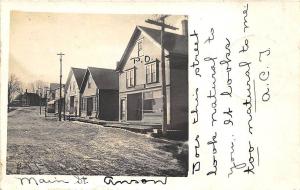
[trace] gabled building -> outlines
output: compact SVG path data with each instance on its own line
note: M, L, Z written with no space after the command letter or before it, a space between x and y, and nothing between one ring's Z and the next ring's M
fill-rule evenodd
M58 88L54 89L54 95L55 93L54 97L55 113L59 113L59 109L61 105L61 113L64 113L65 109L65 103L64 99L65 93L64 89L65 84L61 84L61 99L60 96L60 85L58 85Z
M12 102L10 106L40 106L38 105L44 106L45 104L45 98L41 97L39 94L35 93L33 93L27 92L27 90L26 88L26 92L23 93L16 96L16 97Z
M65 97L66 114L78 116L80 112L79 110L80 108L80 87L84 77L86 70L87 69L75 68L72 67L69 72L65 87L66 96Z
M118 120L118 99L119 91L118 93L119 85L119 81L118 74L114 71L116 70L91 67L88 67L87 69L80 88L81 98L81 107L80 111L81 116L86 117L86 116L91 117L97 118L101 120L108 120L106 121Z
M50 113L55 113L56 109L55 111L56 105L55 106L56 100L56 89L58 89L60 85L59 83L50 83L49 89L50 90L46 91L47 95L47 112Z
M55 100L55 91L58 87L59 89L60 84L58 83L50 83L49 91L47 91L47 99L51 101L51 100Z
M119 109L120 115L119 120L128 122L132 121L153 124L162 124L163 118L162 84L161 49L161 31L147 27L137 26L134 31L120 61L118 62L116 70L119 75ZM188 40L187 33L183 35L167 32L166 31L164 36L165 56L166 54L165 63L166 89L167 119L167 131L181 131L186 135L188 131ZM187 27L187 21L183 21L183 26ZM188 32L185 27L185 32Z

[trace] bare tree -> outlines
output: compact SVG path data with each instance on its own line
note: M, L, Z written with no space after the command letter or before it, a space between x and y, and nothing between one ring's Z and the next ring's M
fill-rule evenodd
M48 87L48 83L41 80L37 80L35 81L30 83L29 86L29 91L31 92L40 94L40 93L44 94L44 92L43 92L45 87Z
M8 104L10 104L15 96L16 96L17 93L22 93L22 85L19 79L13 74L11 74L9 78L8 85Z

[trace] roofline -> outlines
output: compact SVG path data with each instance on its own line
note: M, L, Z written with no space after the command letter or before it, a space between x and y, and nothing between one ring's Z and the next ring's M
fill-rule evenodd
M61 84L62 86L62 90L64 88L65 84ZM59 87L57 88L52 89L52 90L56 90L61 88Z
M86 70L86 69L74 67L70 67L70 69L66 83L64 84L67 84L70 79L71 81L71 77L72 75L73 73L74 77L75 77L73 68L74 69L79 69ZM78 86L82 84L78 84L76 78L75 79L75 80ZM65 85L65 89L67 92L67 88L69 85L68 86L66 85ZM72 72L72 74L71 74L70 72Z
M72 76L71 71L73 74L74 76L73 67L72 66L69 72L67 80L65 84L67 84L65 85L65 89L67 91L67 87L69 87L70 81L71 80L71 76ZM67 85L68 84L68 85Z
M116 70L116 71L121 70L119 68L121 64L122 66L122 62L126 54L126 53L128 50L130 46L130 43L133 39L135 35L138 30L137 31L138 27L139 26L136 26L127 44L125 51L124 51L120 60L120 64L117 65Z
M113 69L106 68L94 67L86 67L89 68L94 68L98 69L107 70L116 71Z
M71 67L71 69L83 69L86 70L83 68L75 67Z
M123 54L119 62L121 63L116 67L115 71L120 71L124 64L124 59L127 52L129 50L130 44L136 34L137 29L138 30L146 36L149 40L153 42L156 46L161 47L160 43L156 41L146 32L138 25L135 28L135 29L131 37ZM164 49L166 55L171 53L168 50ZM152 27L151 29L153 29ZM156 30L155 28L154 30Z
M83 83L84 83L87 72L91 72L89 70L90 67L87 67L87 68L82 81L79 89L80 94L82 90L81 91L82 87Z

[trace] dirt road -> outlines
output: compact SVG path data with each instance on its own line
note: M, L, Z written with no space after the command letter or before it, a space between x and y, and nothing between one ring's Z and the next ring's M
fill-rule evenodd
M38 174L61 175L98 175L165 176L185 176L187 172L187 146L181 142L160 140L146 135L135 133L120 129L104 127L97 125L65 121L59 122L56 118L40 116L38 107L23 107L8 113L8 129L7 134L8 138L7 151L7 174Z

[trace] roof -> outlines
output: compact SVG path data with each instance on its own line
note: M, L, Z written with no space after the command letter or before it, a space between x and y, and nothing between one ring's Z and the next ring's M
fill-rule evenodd
M58 84L59 85L55 88L51 90L59 90L60 89L60 85ZM62 89L64 89L65 85L66 84L60 84L62 85Z
M119 78L118 74L115 70L111 69L98 68L94 67L88 67L82 83L81 86L81 91L84 90L85 86L87 82L87 78L91 73L92 78L94 81L98 89L103 89L118 90L119 88Z
M86 70L87 69L76 68L72 68L74 75L75 78L78 85L79 86L80 86L84 77Z
M50 83L50 91L54 90L58 88L59 88L60 84L58 83Z
M121 60L118 62L116 70L120 70L123 66L127 60L129 54L133 48L136 41L137 37L140 33L144 33L146 37L148 37L152 39L156 43L161 46L161 30L140 26L136 26L136 27L130 39L125 51L122 56ZM176 33L165 32L164 35L164 46L167 51L171 54L189 55L188 54L188 37L184 35L174 34Z
M71 78L72 74L73 74L77 84L80 89L80 86L83 80L86 70L87 69L77 68L71 67L68 77L65 87L67 89L69 85Z
M186 55L188 54L188 40L187 36L177 34L168 32L165 32L164 35L164 45L165 49L171 53ZM161 44L161 30L140 26L137 27L139 28L154 39L157 43Z

